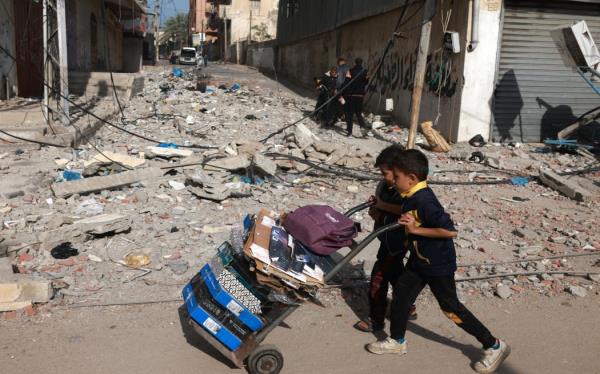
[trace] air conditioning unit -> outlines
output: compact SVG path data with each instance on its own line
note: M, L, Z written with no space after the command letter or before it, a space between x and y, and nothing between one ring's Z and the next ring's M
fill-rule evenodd
M589 29L585 21L580 21L572 25L561 26L551 31L551 35L560 52L566 66L574 68L585 67L597 69L600 62L600 52L594 41Z

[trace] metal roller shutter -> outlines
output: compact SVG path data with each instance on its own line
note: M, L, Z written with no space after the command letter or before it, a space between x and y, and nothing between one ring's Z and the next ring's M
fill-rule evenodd
M494 99L494 116L493 135L495 140L506 140L511 139L527 142L535 142L550 138L555 138L558 131L575 121L577 117L600 104L600 99L578 74L565 66L550 35L550 31L559 26L582 20L586 21L596 42L600 44L600 4L559 1L524 1L506 0L499 66ZM594 125L586 130L598 132L598 127Z

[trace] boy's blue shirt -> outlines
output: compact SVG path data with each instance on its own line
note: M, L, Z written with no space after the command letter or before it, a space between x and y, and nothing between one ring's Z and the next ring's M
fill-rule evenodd
M404 247L410 251L409 266L414 270L430 276L443 276L453 274L456 270L456 254L453 240L430 238L405 233L405 230L399 229L402 234ZM403 200L401 210L403 214L408 213L413 215L418 226L429 228L440 228L452 231L456 231L454 224L431 189L427 185L426 181L422 181L406 192L400 194Z

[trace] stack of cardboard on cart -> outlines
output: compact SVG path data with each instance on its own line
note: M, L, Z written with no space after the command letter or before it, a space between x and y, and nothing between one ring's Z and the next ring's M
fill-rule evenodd
M303 266L300 272L295 271L291 268L297 267L285 260L274 257L274 250L277 250L277 246L283 247L287 244L292 262L296 260L298 251L306 251L301 244L293 239L284 229L277 225L279 216L276 212L265 209L261 209L255 219L244 246L244 254L255 261L258 279L269 284L268 278L274 277L286 286L296 289L309 289L320 288L324 286L324 272L322 268L326 266L327 262L323 257L312 254L308 255L312 264Z

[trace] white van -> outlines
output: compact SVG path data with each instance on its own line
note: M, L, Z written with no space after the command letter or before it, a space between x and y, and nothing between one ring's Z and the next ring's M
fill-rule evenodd
M182 64L197 65L196 52L195 48L189 47L183 47L181 50L179 57L179 64Z

